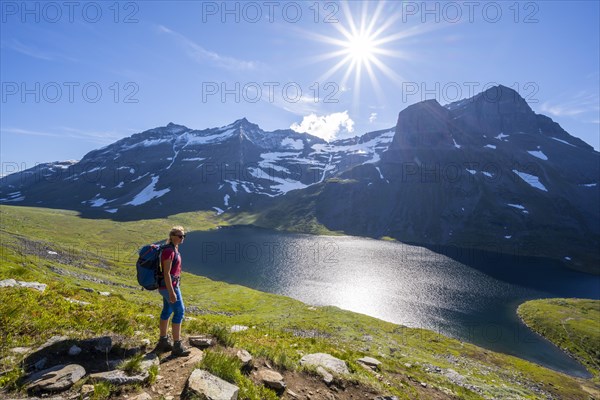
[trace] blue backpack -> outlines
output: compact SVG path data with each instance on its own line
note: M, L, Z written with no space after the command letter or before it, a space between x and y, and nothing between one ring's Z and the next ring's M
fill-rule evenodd
M161 256L163 249L173 245L164 245L150 244L142 247L139 251L139 257L136 263L137 281L145 290L155 290L159 288L163 275L161 260Z

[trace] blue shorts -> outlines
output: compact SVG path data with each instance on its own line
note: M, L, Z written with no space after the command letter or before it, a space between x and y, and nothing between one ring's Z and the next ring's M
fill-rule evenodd
M168 320L173 313L172 323L176 324L180 324L183 320L184 316L185 308L179 287L175 287L174 290L177 299L175 303L169 303L169 293L167 289L159 289L159 293L163 296L163 308L160 316L161 320Z

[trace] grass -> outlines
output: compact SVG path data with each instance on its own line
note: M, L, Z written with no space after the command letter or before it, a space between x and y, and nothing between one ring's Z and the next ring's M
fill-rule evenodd
M600 383L600 301L581 299L543 299L529 301L519 306L518 313L524 322L535 331L565 350L584 364L593 375L595 383Z
M342 359L354 370L353 379L380 392L404 398L417 398L420 394L406 382L417 381L464 399L513 398L535 399L540 397L540 390L557 398L588 400L590 393L599 393L598 383L570 377L515 357L493 352L425 330L404 327L334 307L311 307L293 299L184 273L186 307L197 310L194 320L183 323L184 335L210 333L216 336L221 345L244 348L256 357L265 357L277 368L293 371L299 368L298 362L303 355L316 352L325 352ZM156 293L139 290L134 275L135 252L141 245L161 239L172 225L182 224L188 231L214 229L217 225L236 223L222 220L208 213L187 213L156 220L129 222L85 219L70 211L8 206L0 206L0 280L10 278L26 281L37 281L49 285L44 293L24 288L0 288L0 371L11 371L0 375L0 387L15 389L19 377L21 357L10 351L15 347L36 347L55 335L66 335L74 340L116 333L135 342L145 338L154 340L157 333L157 318L162 303ZM244 374L229 372L247 399L271 399L272 391L256 386ZM355 363L361 356L372 356L382 361L382 382ZM426 372L426 365L435 365L445 370L452 369L465 378L465 387L457 386L442 374ZM242 332L230 333L228 327L243 324L252 328ZM111 292L111 297L99 296L98 291ZM108 389L98 386L98 397ZM588 326L589 322L582 318L578 323ZM305 332L314 333L310 338Z
M142 372L142 362L144 355L140 353L123 362L123 363L118 367L129 375L134 375L138 374Z

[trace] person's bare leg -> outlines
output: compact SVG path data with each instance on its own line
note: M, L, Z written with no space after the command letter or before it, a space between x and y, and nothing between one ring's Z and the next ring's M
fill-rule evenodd
M163 337L167 336L168 324L169 320L164 320L160 319L160 336Z
M172 323L172 330L173 340L175 341L179 341L180 339L181 328L181 324L178 324Z

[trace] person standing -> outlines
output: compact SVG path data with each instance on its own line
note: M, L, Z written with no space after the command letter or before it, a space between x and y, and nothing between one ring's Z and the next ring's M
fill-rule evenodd
M181 255L179 252L179 247L184 240L186 235L183 227L179 226L175 226L170 230L167 242L161 253L161 261L163 273L163 277L160 282L159 292L163 299L163 308L160 317L160 337L156 349L159 352L164 352L171 351L173 356L180 357L189 355L190 351L184 347L181 338L181 325L184 318L185 308L181 292L180 281L182 262ZM170 342L168 336L168 325L170 316L173 315L171 323L172 331L173 343Z

